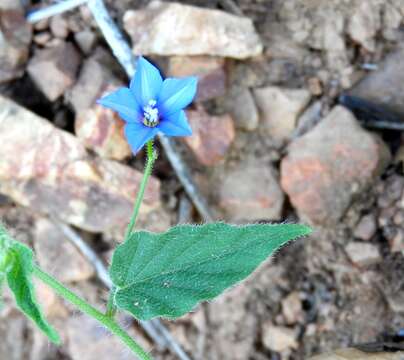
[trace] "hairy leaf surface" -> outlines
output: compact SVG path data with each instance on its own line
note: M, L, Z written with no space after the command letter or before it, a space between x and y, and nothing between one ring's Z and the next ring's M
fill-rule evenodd
M28 317L33 320L36 324L48 337L53 343L59 344L60 340L58 335L51 325L46 321L36 300L32 281L33 263L33 255L31 250L24 245L13 240L9 245L8 250L8 254L11 258L7 271L6 276L9 288L12 290L17 304L20 310Z
M274 225L262 224L242 226L234 226L221 223L194 226L190 225L177 226L164 233L158 234L143 231L133 233L128 240L117 248L114 254L110 271L111 278L116 287L115 302L118 307L127 310L137 318L143 320L159 317L176 318L190 311L201 301L213 299L227 288L244 279L256 269L258 265L279 248L289 241L310 233L312 229L303 225L290 224Z

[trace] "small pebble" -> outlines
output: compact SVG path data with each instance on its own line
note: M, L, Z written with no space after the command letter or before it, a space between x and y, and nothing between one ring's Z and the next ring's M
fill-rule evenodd
M50 33L46 31L45 32L41 32L35 35L33 39L36 44L41 46L45 46L51 39L52 37Z
M394 217L396 210L396 208L394 207L385 207L387 208L383 208L380 213L378 219L378 223L380 227L384 227L391 223L393 217Z
M397 211L393 218L393 221L395 225L404 225L404 210L401 209Z
M399 229L396 234L389 242L391 251L394 253L397 252L403 252L404 250L404 231L403 229Z
M308 86L309 90L312 95L317 96L321 95L323 92L323 87L320 79L316 77L313 77L308 79Z
M361 218L354 231L354 237L358 238L359 239L367 241L371 239L374 235L376 233L377 227L376 219L374 215L373 214L369 214Z
M42 31L48 29L49 25L49 19L47 18L48 19L43 19L39 21L34 24L34 29L38 31Z
M85 55L89 55L94 48L97 40L95 33L89 30L84 30L74 34L74 37L76 42L80 49Z
M345 249L350 259L354 264L358 266L363 267L369 266L377 263L381 260L381 256L378 248L374 244L358 242L352 242L347 245Z
M65 39L66 39L69 34L69 30L67 22L62 16L55 16L51 18L50 23L50 29L52 33L56 38Z

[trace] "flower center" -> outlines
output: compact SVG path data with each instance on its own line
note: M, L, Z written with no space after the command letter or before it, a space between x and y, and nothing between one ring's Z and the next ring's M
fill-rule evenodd
M143 124L146 126L150 127L154 127L158 125L159 123L159 112L157 108L156 107L156 100L150 100L147 105L143 108Z

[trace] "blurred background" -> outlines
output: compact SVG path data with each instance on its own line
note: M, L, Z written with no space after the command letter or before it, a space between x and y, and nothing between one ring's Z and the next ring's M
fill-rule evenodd
M314 234L282 249L246 281L176 322L161 321L153 325L168 330L173 338L154 334L149 326L121 317L127 328L158 359L232 360L303 359L332 349L371 342L380 348L400 348L396 335L404 325L404 181L403 172L404 150L404 2L400 0L241 0L171 1L105 0L107 10L136 54L146 55L167 76L199 76L198 96L187 112L194 136L177 140L168 147L157 143L159 155L140 215L139 228L162 232L173 224L216 219L240 224L250 222L304 222L314 226ZM104 307L107 297L105 281L93 265L100 260L107 266L113 249L123 236L144 166L144 153L133 157L123 135L122 122L114 113L95 104L95 100L107 92L128 84L127 74L110 49L89 6L83 4L63 13L29 23L26 14L63 3L59 1L34 1L0 0L0 215L14 237L33 247L40 265L94 304ZM57 349L16 310L8 292L0 312L0 360L82 360L131 359L127 350L89 318L81 315L42 284L36 284L45 313L62 335L63 345ZM184 187L184 179L196 183L194 190ZM185 173L172 159L181 159Z

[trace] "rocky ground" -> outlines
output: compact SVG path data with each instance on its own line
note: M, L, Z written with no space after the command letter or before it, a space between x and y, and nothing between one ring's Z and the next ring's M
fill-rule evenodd
M404 327L404 143L401 132L404 127L404 2L400 0L238 0L230 7L228 1L185 1L175 4L134 0L108 1L107 6L121 28L125 30L136 54L146 54L168 76L198 75L200 83L197 99L187 113L195 135L178 141L178 146L217 219L238 223L262 221L298 221L310 223L315 229L313 236L288 245L244 283L178 321L164 323L193 359L226 360L303 359L321 352L360 343L384 341ZM13 0L2 0L0 8L0 215L15 236L33 247L40 265L96 304L103 305L107 297L88 262L48 218L53 215L73 226L106 262L110 257L112 248L120 241L140 179L144 161L141 153L134 159L122 135L122 122L112 112L93 104L99 96L127 82L124 72L112 56L86 6L31 26L24 21L24 11L42 6L37 0L25 10ZM47 315L62 334L64 346L55 349L16 311L8 294L0 314L0 359L65 360L117 359L131 358L121 345L91 321L54 296L50 290L38 283L38 291ZM200 221L195 210L183 211L188 199L162 149L142 209L140 227L160 232L178 221ZM124 318L131 333L159 359L175 359L171 353L158 350L139 326Z

